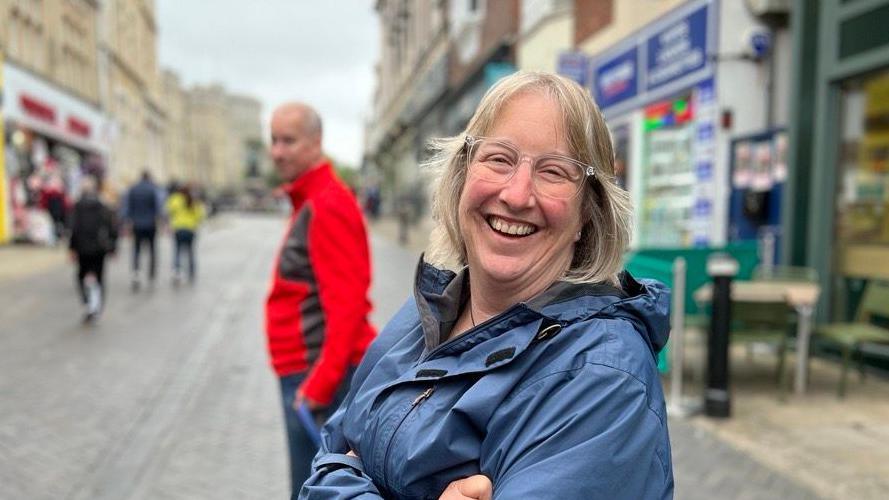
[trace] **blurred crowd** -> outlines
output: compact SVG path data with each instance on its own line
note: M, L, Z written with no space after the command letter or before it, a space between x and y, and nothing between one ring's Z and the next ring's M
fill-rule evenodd
M121 216L128 186L116 186L106 179L106 167L101 157L94 155L66 155L64 150L58 155L47 153L30 157L18 154L11 148L7 148L5 161L9 172L12 216L12 238L18 242L51 245L58 245L64 242L70 234L71 217L75 202L80 197L85 179L91 179L95 184L99 198ZM157 185L158 197L164 202L172 195L178 192L186 192L195 199L210 207L212 212L216 204L210 203L205 189L198 184L181 182L174 179L164 185Z

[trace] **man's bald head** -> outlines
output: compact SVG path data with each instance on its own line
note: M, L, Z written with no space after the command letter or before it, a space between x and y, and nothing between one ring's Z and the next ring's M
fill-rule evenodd
M273 112L271 122L272 143L270 152L280 176L287 182L292 181L313 166L320 162L322 155L321 143L322 135L322 123L320 117L312 107L300 102L290 102L278 106Z
M301 102L290 102L279 105L272 114L296 115L300 117L300 120L304 128L303 133L307 135L315 135L322 137L323 128L322 125L322 120L313 107Z

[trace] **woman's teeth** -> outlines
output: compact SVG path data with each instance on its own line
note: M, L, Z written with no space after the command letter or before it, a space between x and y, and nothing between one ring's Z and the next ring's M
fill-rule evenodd
M536 230L535 226L526 224L516 223L510 223L496 217L491 216L488 219L489 226L496 231L515 236L524 236L532 233Z

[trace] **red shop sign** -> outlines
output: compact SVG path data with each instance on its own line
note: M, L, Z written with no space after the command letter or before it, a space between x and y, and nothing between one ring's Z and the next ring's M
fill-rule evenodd
M76 135L81 136L85 138L89 138L91 130L91 128L89 124L79 119L69 115L67 122L67 127L70 132Z
M30 115L37 118L55 124L55 117L56 113L53 107L23 93L20 97L20 103L25 112Z

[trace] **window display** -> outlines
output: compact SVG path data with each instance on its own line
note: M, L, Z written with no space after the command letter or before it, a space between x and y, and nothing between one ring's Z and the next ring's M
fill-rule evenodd
M889 280L889 69L878 73L845 83L842 92L842 119L837 178L837 202L836 231L838 269L844 276L865 278L878 277Z
M694 185L696 180L692 158L693 123L691 119L693 115L688 96L664 102L645 108L645 137L646 159L640 242L645 247L666 247L687 246L691 245L691 229L689 225L694 201Z

